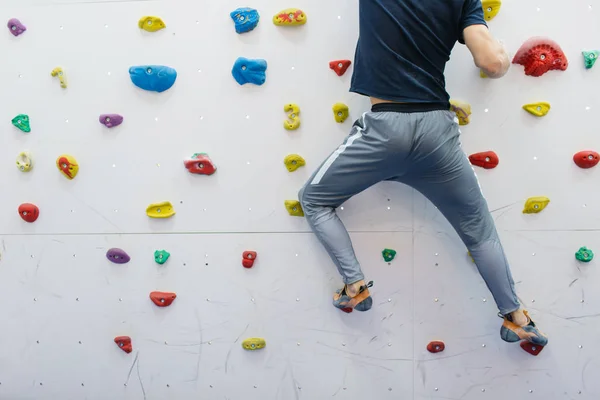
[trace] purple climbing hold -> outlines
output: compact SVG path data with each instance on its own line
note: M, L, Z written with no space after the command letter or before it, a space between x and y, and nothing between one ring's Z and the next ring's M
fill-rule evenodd
M130 257L124 250L117 248L112 248L107 251L106 256L108 260L114 263L119 264L124 264L130 261Z
M14 18L13 18L8 21L8 22L7 26L9 30L14 36L18 36L25 32L27 29L18 19Z
M99 122L109 128L115 127L119 125L123 122L123 116L122 116L118 114L102 114L99 118Z

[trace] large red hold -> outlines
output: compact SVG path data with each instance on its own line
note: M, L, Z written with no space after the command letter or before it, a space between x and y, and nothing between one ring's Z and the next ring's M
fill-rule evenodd
M521 348L525 351L534 356L536 356L543 350L544 346L536 345L527 341L522 341L520 344Z
M600 160L600 156L597 152L590 150L585 150L577 153L573 156L573 160L576 165L581 168L586 169L591 168L597 165Z
M538 77L551 70L560 70L565 71L568 67L568 61L566 56L559 45L552 40L544 37L532 37L523 44L513 58L512 63L525 66L524 70L526 75L531 76Z
M154 291L150 293L150 298L154 304L160 307L166 307L172 304L172 303L175 299L177 297L175 293L169 292L164 292Z
M35 222L39 216L39 210L37 206L33 204L29 203L24 203L19 206L18 210L19 214L24 221L31 223Z
M431 341L427 346L427 350L432 353L436 353L444 351L445 347L445 346L444 342L440 341Z
M127 353L131 353L132 351L132 347L131 338L128 336L119 336L114 338L114 342L125 352Z
M254 251L244 251L243 254L243 258L242 263L243 267L248 268L252 268L252 267L257 256L257 253Z
M329 63L329 67L339 76L342 76L347 70L351 64L351 60L334 60Z
M485 169L492 169L496 167L499 163L499 159L496 153L492 151L482 152L473 154L469 156L469 160L473 166L474 165L481 167Z

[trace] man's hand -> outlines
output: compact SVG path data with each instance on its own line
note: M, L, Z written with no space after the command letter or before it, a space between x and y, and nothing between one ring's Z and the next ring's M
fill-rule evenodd
M488 29L485 25L470 25L463 32L465 43L472 55L476 66L483 70L486 75L491 78L499 78L505 75L510 66L510 61L506 50L502 42L494 39Z

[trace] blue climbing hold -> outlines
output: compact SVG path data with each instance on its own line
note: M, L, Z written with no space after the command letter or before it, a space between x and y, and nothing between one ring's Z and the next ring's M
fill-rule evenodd
M253 30L258 25L260 17L258 11L255 9L244 7L246 8L239 8L231 12L230 17L234 20L236 32L239 34L245 33Z
M159 65L147 65L143 66L134 66L129 69L130 78L134 85L140 88L148 91L163 92L172 87L177 77L177 73L176 70L170 67Z
M266 76L267 62L262 59L256 59L252 60L240 56L235 63L232 70L232 74L236 81L241 85L248 83L251 83L257 85L262 85L266 80Z

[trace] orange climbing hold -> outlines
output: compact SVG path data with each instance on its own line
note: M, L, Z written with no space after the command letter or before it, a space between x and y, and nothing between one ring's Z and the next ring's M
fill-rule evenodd
M591 168L597 165L600 160L600 156L597 152L590 150L585 150L577 153L573 156L573 160L576 165L581 168L586 169Z
M427 346L427 350L432 353L436 353L444 351L445 347L445 346L444 342L440 341L431 341Z
M128 336L119 336L114 338L114 341L119 347L122 350L127 353L131 353L132 351L132 347L131 338Z
M253 251L244 251L243 254L243 258L242 263L243 267L248 268L252 268L256 259L257 255L257 252Z
M348 60L334 60L329 63L329 67L339 76L345 75L344 74L350 66L352 61Z
M166 307L172 304L172 303L175 299L177 297L175 293L169 292L164 292L154 291L150 293L150 298L154 304L160 307Z
M481 167L485 169L492 169L496 167L499 163L499 159L496 153L492 151L482 152L473 154L469 156L469 160L473 166L474 165Z

